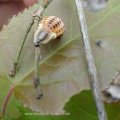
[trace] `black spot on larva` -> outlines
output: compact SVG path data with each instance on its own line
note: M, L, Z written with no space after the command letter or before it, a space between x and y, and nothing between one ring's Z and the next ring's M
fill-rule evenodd
M50 29L52 27L49 23L48 26Z
M55 19L56 18L51 19L54 21Z
M52 24L53 20L51 20L47 23Z
M57 25L60 25L59 21L58 23L57 21Z
M51 24L50 20L48 23L49 24Z
M56 22L55 27L58 27L58 24Z
M42 21L45 23L47 20Z
M51 20L51 23L55 21Z
M45 40L48 35L48 33L47 33L44 38Z
M60 23L61 23L60 19L59 22Z
M54 24L53 28L55 29L56 27Z

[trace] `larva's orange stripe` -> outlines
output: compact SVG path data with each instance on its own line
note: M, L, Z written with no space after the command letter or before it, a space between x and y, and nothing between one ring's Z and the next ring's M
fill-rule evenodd
M40 22L43 24L44 28L50 32L55 32L57 35L58 36L62 35L64 32L64 23L58 18L54 16L50 16L48 17L42 18L44 19Z

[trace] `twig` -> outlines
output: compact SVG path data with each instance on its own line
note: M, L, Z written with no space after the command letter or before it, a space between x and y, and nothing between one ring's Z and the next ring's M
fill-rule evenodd
M79 18L80 26L81 24L81 29L83 37L84 49L86 57L87 64L88 66L88 70L90 78L90 83L91 87L94 97L97 109L98 115L99 120L107 120L107 116L105 111L104 104L102 100L101 89L100 91L100 86L97 74L96 65L95 67L94 59L92 53L91 47L90 44L90 40L88 34L87 25L85 15L83 9L82 3L81 0L75 0L76 2L77 9Z

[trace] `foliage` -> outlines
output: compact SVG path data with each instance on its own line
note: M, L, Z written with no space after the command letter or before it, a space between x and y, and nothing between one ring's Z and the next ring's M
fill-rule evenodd
M9 88L9 84L8 79L12 82L16 81L15 84L15 88L14 92L15 96L11 100L7 110L7 115L12 119L16 119L20 116L20 112L14 104L17 98L24 106L28 107L32 110L38 112L58 112L62 113L66 110L68 111L72 108L67 109L63 110L65 104L69 99L72 96L80 92L81 90L89 88L89 78L87 70L83 48L82 39L80 31L77 13L74 0L71 0L68 2L64 0L54 0L48 8L45 13L45 15L54 15L59 17L65 22L66 31L62 39L53 41L47 45L42 47L42 54L43 58L39 65L40 67L40 73L42 88L44 93L44 97L39 101L35 99L35 95L32 83L32 78L34 70L34 47L32 43L33 37L34 27L31 31L26 42L21 58L19 71L14 79L8 78L7 80L3 78L4 74L0 76L0 106L2 106L3 99L7 92ZM108 7L104 11L97 13L92 13L86 10L86 14L91 42L92 48L95 58L95 60L101 82L102 89L110 82L110 80L118 68L120 64L120 56L119 52L120 48L119 43L120 34L119 33L120 29L119 25L120 17L120 5L119 0L110 0ZM18 49L25 34L25 32L32 18L32 14L39 5L35 5L12 19L8 25L3 27L0 33L0 66L0 73L8 74L8 69L12 66L15 57L18 51ZM101 48L95 44L97 40L102 40ZM89 110L91 108L85 108ZM93 113L95 110L93 107ZM74 110L77 112L80 110ZM110 111L107 113L111 113L111 109ZM115 111L114 114L118 114ZM95 116L93 119L97 119ZM117 105L115 107L117 110ZM25 108L20 108L21 110ZM95 113L93 116L97 115ZM54 117L50 119L55 119ZM72 118L68 119L72 120ZM110 119L111 120L112 115Z

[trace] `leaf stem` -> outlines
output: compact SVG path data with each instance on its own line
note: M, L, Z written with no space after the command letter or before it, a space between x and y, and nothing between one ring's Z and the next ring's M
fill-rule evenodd
M8 93L5 98L4 101L3 106L1 110L2 114L5 115L6 109L9 101L14 89L14 85L11 85L10 89L9 89Z
M107 117L106 112L104 106L104 102L103 104L102 98L100 86L97 74L96 66L95 65L94 58L92 54L91 46L90 45L90 41L88 33L87 25L85 16L82 4L82 1L80 0L75 0L77 8L79 19L80 24L83 38L84 48L85 53L86 57L87 64L88 66L88 70L90 78L90 83L91 87L94 97L97 109L98 115L99 120L107 120Z
M23 40L20 48L19 53L18 55L15 63L18 63L22 52L23 47L27 37L29 32L30 32L31 28L32 27L34 22L32 21L27 29L25 36Z

